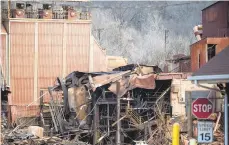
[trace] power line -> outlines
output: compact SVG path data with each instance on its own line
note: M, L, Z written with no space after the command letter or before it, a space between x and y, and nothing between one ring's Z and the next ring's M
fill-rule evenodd
M82 7L94 9L100 8L103 9L101 8L108 9L115 9L113 8L118 9L124 9L133 8L137 9L142 8L164 8L174 6L179 6L183 5L196 4L196 2L187 2L189 3L174 4L167 5L161 6L150 5L144 6L138 6L140 5L132 6L80 6Z
M60 1L55 1L53 2L57 5L61 6L62 5L70 5L76 7L84 8L97 9L131 9L148 8L164 8L168 7L177 6L187 5L199 3L197 2L190 2L182 3L170 4L166 5L158 6L152 4L141 6L136 4L135 6L129 6L131 5L125 6L103 6L99 5L95 6L94 4L98 1L83 2L76 2L64 1L66 2ZM35 0L31 2L38 3L49 3L54 1L44 1L42 1L44 2L40 1L39 2ZM110 2L108 1L107 1L108 3ZM127 0L126 2L128 2ZM85 3L85 5L83 4ZM88 6L87 4L88 2Z

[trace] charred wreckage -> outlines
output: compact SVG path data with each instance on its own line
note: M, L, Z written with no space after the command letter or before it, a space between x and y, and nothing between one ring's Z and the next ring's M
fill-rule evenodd
M168 144L167 133L169 132L166 127L166 116L171 115L170 98L170 91L171 81L167 80L155 80L155 76L162 71L156 66L132 65L128 65L126 66L117 68L110 72L100 72L88 73L76 71L73 72L63 79L57 78L55 86L47 88L50 98L49 104L44 104L41 99L39 122L39 126L44 128L44 134L47 136L54 136L67 139L72 143L93 144L136 144L140 141L146 144L151 144L152 140L158 144ZM8 140L13 136L9 136ZM41 92L42 97L43 92Z

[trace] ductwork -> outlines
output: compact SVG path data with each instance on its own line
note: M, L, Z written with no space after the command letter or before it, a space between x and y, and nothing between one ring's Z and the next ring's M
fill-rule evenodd
M195 36L198 41L201 40L202 32L202 25L198 25L193 28L193 29Z

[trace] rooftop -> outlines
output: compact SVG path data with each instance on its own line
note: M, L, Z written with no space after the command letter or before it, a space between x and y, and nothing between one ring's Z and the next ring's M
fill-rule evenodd
M82 1L78 1L77 5L72 5L71 1L67 1L60 3L40 2L19 2L11 1L10 6L11 7L8 7L8 3L3 3L1 11L3 20L4 19L42 19L51 20L55 19L69 20L73 21L74 20L89 20L91 19L91 15L88 9L89 8L83 7L81 5Z
M218 4L219 3L223 1L218 1L214 3L203 9L202 10L202 11L207 9L213 6L214 5Z

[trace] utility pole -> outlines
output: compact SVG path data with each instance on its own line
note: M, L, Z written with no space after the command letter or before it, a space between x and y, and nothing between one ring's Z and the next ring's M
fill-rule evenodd
M166 48L167 40L168 36L167 35L169 31L170 30L165 30L165 45L164 43L165 47L165 54L166 52Z
M187 125L188 127L187 126L188 132L188 136L191 137L192 137L193 130L193 126L192 122L193 124L192 119L192 98L190 90L188 93L187 91L187 96L186 96L188 101L187 104L186 108L187 106Z

